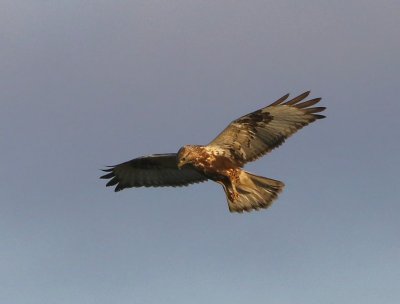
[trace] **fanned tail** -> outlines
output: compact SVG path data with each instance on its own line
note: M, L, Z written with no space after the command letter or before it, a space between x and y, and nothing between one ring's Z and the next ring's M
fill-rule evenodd
M253 210L258 210L262 208L268 208L277 197L284 187L284 183L279 181L255 175L242 170L239 175L239 178L232 184L223 186L226 194L230 212L236 212L241 213L244 211L249 212Z

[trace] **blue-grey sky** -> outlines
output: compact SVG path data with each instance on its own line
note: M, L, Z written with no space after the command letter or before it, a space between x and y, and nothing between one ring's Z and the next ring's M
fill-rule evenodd
M400 303L400 220L399 167L400 3L391 0L306 1L176 1L75 1L1 0L0 8L0 302L13 304L162 303L316 303ZM99 180L100 168L151 153L175 152L184 144L206 144L233 119L270 103L286 93L298 94L312 89L312 97L323 97L327 118L302 130L275 151L245 168L257 174L285 181L286 189L269 210L248 214L229 214L222 187L210 182L185 188L129 189L116 194Z

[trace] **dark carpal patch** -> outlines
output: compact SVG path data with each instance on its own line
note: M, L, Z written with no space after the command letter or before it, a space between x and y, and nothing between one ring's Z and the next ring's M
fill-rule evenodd
M241 118L240 118L235 122L250 125L255 125L258 123L268 123L272 118L268 112L264 112L261 110L257 110Z

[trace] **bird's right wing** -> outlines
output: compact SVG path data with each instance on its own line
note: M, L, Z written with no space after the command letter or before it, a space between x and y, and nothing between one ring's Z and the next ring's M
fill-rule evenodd
M102 171L108 172L99 178L110 179L106 186L115 186L115 192L119 191L125 188L136 187L155 187L170 186L174 187L179 186L186 186L190 184L202 182L208 179L190 166L186 166L180 169L177 166L176 158L178 154L174 153L169 154L155 154L136 158L109 168Z
M243 116L230 123L208 146L223 151L239 165L252 161L269 152L283 143L286 139L305 126L318 119L326 117L317 113L324 111L326 107L312 107L322 99L320 97L305 101L303 100L311 93L308 91L286 102L289 93L268 106Z

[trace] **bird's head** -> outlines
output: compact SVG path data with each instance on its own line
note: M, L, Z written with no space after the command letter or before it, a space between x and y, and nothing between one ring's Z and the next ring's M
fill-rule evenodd
M177 165L180 170L183 166L192 162L191 154L191 150L190 146L185 146L181 148L180 148L177 154Z

